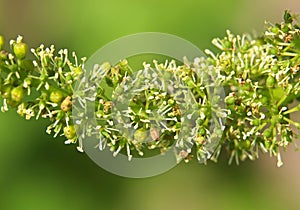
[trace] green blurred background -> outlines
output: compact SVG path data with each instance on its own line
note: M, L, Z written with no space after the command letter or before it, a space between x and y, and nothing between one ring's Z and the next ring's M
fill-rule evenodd
M64 146L62 137L55 139L45 134L47 121L27 121L17 116L14 110L0 114L0 210L53 210L106 209L143 210L220 209L224 210L255 209L300 209L300 203L300 152L294 152L292 147L282 156L285 164L282 168L276 168L276 160L265 155L255 162L247 161L238 166L227 166L226 154L222 156L218 164L210 163L206 166L195 163L183 164L160 176L144 179L130 179L116 176L105 171L92 162L85 154L80 154L71 146ZM288 9L300 13L300 1L262 0L224 0L151 0L105 1L53 0L49 1L33 0L0 0L0 33L5 35L7 41L21 34L30 46L37 47L40 43L55 44L57 48L65 47L78 52L79 56L90 56L101 46L122 36L140 32L152 31L170 33L189 40L201 49L212 48L210 41L213 37L223 36L228 28L235 33L262 31L264 20L280 21L284 10Z

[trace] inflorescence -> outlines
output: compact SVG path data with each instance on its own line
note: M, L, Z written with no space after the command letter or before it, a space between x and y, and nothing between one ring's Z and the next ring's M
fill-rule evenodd
M48 48L43 45L30 51L35 57L32 61L26 57L28 47L20 35L16 40L10 41L12 53L3 49L4 39L0 35L0 89L3 100L1 108L2 113L14 107L20 116L30 119L48 118L51 122L46 131L50 135L66 137L65 144L77 143L79 151L84 152L82 137L75 134L78 126L82 128L81 135L96 135L100 143L96 146L101 150L108 146L115 156L121 152L125 153L129 160L135 155L142 156L149 151L163 153L174 145L177 150L176 156L178 160L188 161L195 156L201 163L209 159L216 161L222 149L228 150L230 162L248 159L252 160L257 159L260 151L277 157L277 167L282 165L280 149L284 149L298 137L300 122L290 119L290 114L300 110L300 104L294 102L300 100L300 27L294 23L294 18L287 10L284 15L284 22L275 25L268 23L265 31L261 37L253 37L249 34L234 35L228 30L226 37L213 39L212 43L220 50L217 55L206 49L207 58L200 57L191 62L186 61L180 66L174 61L159 63L154 60L153 65L145 63L142 71L133 71L125 59L113 66L108 63L95 66L88 76L84 67L85 57L79 60L74 51L71 57L67 49L56 51L53 45ZM96 125L84 124L85 119L75 118L72 112L74 102L83 108L88 100L95 102L95 111ZM77 80L83 86L89 83L84 92L73 94ZM108 96L105 87L113 88L113 94ZM89 91L97 93L90 98L85 96ZM105 84L97 84L92 81L99 81L99 76ZM219 93L220 86L224 92L223 98ZM172 83L172 87L165 85L166 81Z

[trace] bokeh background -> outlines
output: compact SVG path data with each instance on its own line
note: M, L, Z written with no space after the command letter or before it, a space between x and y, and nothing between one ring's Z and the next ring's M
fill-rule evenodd
M193 162L189 164L182 164L170 171L159 176L145 179L130 179L116 176L105 171L92 162L85 154L80 154L71 146L64 146L62 137L54 139L45 134L47 121L27 121L17 116L14 110L0 114L0 210L7 210L70 210L94 209L131 210L180 210L184 209L193 210L235 210L270 209L274 210L289 209L295 210L300 209L300 152L294 152L293 146L282 156L285 164L282 168L276 168L276 160L265 155L255 162L247 161L237 166L228 166L226 156L222 156L219 163L210 163L206 166ZM21 34L30 46L35 47L42 43L46 45L55 44L57 48L67 48L77 51L79 56L91 56L98 48L117 38L134 33L152 31L170 33L191 41L201 49L212 48L210 41L213 37L225 35L225 29L230 29L235 33L250 32L255 31L259 34L263 29L265 20L280 21L285 8L300 13L300 2L296 0L247 0L243 1L237 0L147 0L107 1L95 0L53 0L49 1L33 0L0 0L0 33L5 35L7 41Z

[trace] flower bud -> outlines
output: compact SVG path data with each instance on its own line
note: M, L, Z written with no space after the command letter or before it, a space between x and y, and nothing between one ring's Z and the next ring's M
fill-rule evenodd
M271 70L276 73L278 72L279 68L280 67L276 64L272 66Z
M173 106L174 106L176 102L175 101L175 100L171 98L172 99L168 99L168 105Z
M246 140L242 142L241 145L243 149L250 149L251 146L251 142L248 140Z
M143 142L147 137L147 131L143 128L139 128L141 129L136 130L134 134L134 139L139 142Z
M13 49L14 53L18 59L24 59L28 50L28 47L26 43L20 42L19 43L15 43L13 47Z
M199 135L203 136L207 133L206 132L205 128L201 127L199 130Z
M223 47L226 49L231 49L233 45L231 44L233 43L228 40L224 40L223 43Z
M270 88L274 87L275 83L275 78L272 76L268 76L267 80L266 81L266 85L269 89Z
M284 33L288 33L290 29L289 28L287 25L283 25L282 24L281 29Z
M272 130L270 129L266 129L263 134L264 137L269 138L272 136Z
M60 90L53 90L50 94L50 98L49 96L50 101L56 103L60 103L62 100L64 95L63 94Z
M270 31L276 34L278 34L279 30L279 28L275 26L271 28L270 27Z
M260 124L260 120L256 118L257 119L253 119L252 121L252 125L257 126L261 125Z
M13 88L11 92L11 99L14 101L19 103L20 102L21 102L24 96L24 91L22 86L18 86L18 87Z
M227 105L231 105L235 103L235 97L231 95L227 96L227 98L226 96L225 101Z
M74 125L72 125L64 127L64 134L67 139L74 139L76 136L76 130Z

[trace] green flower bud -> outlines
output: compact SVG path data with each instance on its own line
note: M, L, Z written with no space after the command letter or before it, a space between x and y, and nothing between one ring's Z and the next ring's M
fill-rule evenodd
M289 31L289 27L287 25L283 25L281 29L284 33L288 33Z
M235 97L231 95L227 96L227 98L226 96L225 101L227 105L231 105L235 103Z
M244 51L247 51L249 48L250 47L248 42L247 42L240 48Z
M258 119L253 119L252 124L252 125L257 126L261 125L260 124L260 120Z
M204 124L205 120L203 119L199 119L201 118L197 119L197 124L200 126ZM180 125L181 127L181 124ZM180 128L180 127L179 126L179 128Z
M265 40L262 38L257 38L255 45L261 46L265 44Z
M208 63L214 65L216 65L216 60L212 58L208 57L207 60Z
M175 100L173 99L168 99L168 105L172 106L175 105Z
M181 129L182 125L182 123L181 122L177 122L175 126L174 125L175 129Z
M251 145L251 142L248 140L244 140L246 141L243 141L241 145L243 149L250 149Z
M268 77L266 81L266 85L269 89L270 88L274 87L275 83L276 82L274 77L272 76L268 76Z
M284 95L286 95L286 94L285 90L281 87L277 87L277 88L272 89L272 93L275 100L277 101L281 100Z
M143 128L139 128L141 129L136 130L134 134L134 139L139 142L143 142L147 137L147 135L148 135L146 130Z
M276 73L277 71L278 73L279 67L276 63L271 69L272 71Z
M64 94L59 90L55 90L50 93L50 98L49 96L50 101L56 103L60 103L62 100L64 96Z
M279 28L277 27L273 27L269 30L272 32L276 34L279 32Z
M264 137L269 138L272 136L272 130L270 129L266 129L263 134Z
M64 130L64 134L67 139L74 139L76 136L76 130L74 125L72 125L64 127L63 132Z
M202 136L204 136L206 133L205 127L204 129L203 127L199 129L199 134Z
M13 49L14 53L18 59L24 59L28 50L28 47L26 43L20 42L19 43L15 43L13 47Z
M223 42L223 46L227 49L231 49L232 47L232 42L231 42L228 40L224 40Z
M14 101L19 103L20 102L21 102L24 96L24 91L22 86L20 86L13 88L11 91L11 99Z

